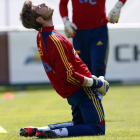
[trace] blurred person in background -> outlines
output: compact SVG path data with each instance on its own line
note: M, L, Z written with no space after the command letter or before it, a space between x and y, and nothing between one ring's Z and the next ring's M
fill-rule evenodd
M72 23L69 19L68 14L68 10L67 5L69 0L60 0L59 8L61 17L62 17L65 29L65 33L68 38L73 38L73 45L78 54L82 60L87 66L92 74L98 77L101 76L105 76L107 64L109 49L109 42L108 31L107 22L114 23L112 24L117 23L119 18L121 9L126 1L127 0L120 0L118 1L110 12L107 19L107 16L106 18L105 4L106 0L72 0L73 15L72 16ZM102 100L102 94L99 94L99 96Z
M30 29L34 29L38 31L37 40L37 44L39 53L46 73L51 82L53 87L60 96L67 99L69 105L71 105L72 113L73 118L71 123L63 123L50 125L43 127L25 127L20 129L20 136L36 136L40 138L53 138L73 136L98 135L105 135L105 123L104 112L103 107L101 101L98 97L97 91L101 92L105 95L109 88L109 83L102 77L97 78L97 77L92 75L88 69L86 65L80 58L74 49L71 43L63 36L57 32L54 28L52 18L54 9L48 7L45 3L39 4L34 4L31 0L27 0L23 5L22 9L20 13L20 18L24 27Z

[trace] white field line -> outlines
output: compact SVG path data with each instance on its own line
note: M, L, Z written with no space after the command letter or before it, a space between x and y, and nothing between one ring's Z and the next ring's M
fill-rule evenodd
M0 133L8 133L5 129L0 126Z

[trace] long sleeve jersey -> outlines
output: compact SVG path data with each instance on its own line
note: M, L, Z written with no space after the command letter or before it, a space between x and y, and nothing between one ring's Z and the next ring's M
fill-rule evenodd
M108 21L107 20L105 8L105 4L106 0L71 0L72 2L73 11L73 15L72 17L73 21L76 25L78 28L78 30L88 29L97 28L95 27L100 27L107 24ZM62 18L66 16L68 17L68 10L67 5L69 0L60 0L59 8L60 14ZM127 1L125 0L118 0L123 2L123 4Z
M38 32L37 39L37 43L38 49L44 68L47 75L49 79L52 84L53 88L55 89L58 94L64 98L66 98L72 94L77 90L81 88L84 80L84 76L92 78L92 76L90 72L84 62L80 59L78 55L74 49L72 45L67 39L57 32L54 28L54 26L50 27L42 27L40 32Z

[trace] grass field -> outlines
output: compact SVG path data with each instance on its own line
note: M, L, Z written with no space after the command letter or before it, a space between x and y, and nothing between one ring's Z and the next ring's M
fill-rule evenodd
M15 98L10 100L2 100L2 96L6 93L4 92L0 92L0 124L8 133L4 134L0 133L0 140L29 140L38 139L35 137L27 137L27 138L19 136L19 132L20 128L28 126L39 126L37 127L45 126L49 124L64 122L71 121L72 117L70 107L67 103L66 99L63 99L59 96L56 93L53 89L49 88L50 89L44 89L40 90L36 89L35 90L13 91L7 91L13 93ZM102 140L140 140L140 85L138 86L111 86L107 96L105 96L102 102L104 107L106 123L106 136L92 136L65 138L60 139L73 140L97 140L95 139Z

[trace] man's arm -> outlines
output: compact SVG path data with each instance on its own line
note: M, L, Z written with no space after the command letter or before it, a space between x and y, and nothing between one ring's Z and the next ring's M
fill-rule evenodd
M82 85L84 80L84 76L76 72L75 71L72 64L71 65L69 58L70 60L69 55L69 51L65 45L67 45L65 41L65 43L56 35L53 34L49 36L48 44L49 42L48 46L51 46L53 51L53 54L50 59L51 59L53 64L55 67L55 74L60 77L60 80L63 85L68 84L70 83L74 85L78 85L80 86Z
M55 60L52 61L56 63L54 64L55 68L55 71L56 73L60 78L61 83L65 86L67 84L71 84L81 86L87 86L97 88L97 90L101 92L105 95L108 90L109 86L109 83L107 81L100 77L98 78L90 78L86 77L83 75L75 71L72 64L70 63L69 52L67 51L70 51L66 49L66 47L62 46L65 44L61 42L59 37L55 35L51 35L49 36L51 40L49 45L54 46L52 47L56 49L52 51L54 52L56 57Z
M108 21L111 23L118 23L118 22L120 15L121 8L122 8L126 1L127 0L119 0L115 5L113 8L110 12L108 16Z
M62 17L65 28L64 30L65 34L68 38L73 37L75 36L76 32L73 30L77 30L77 26L69 20L68 15L68 9L67 5L69 0L60 0L59 9L61 17Z
M59 7L60 14L62 18L64 17L68 17L68 7L67 9L68 1L70 0L60 0Z

